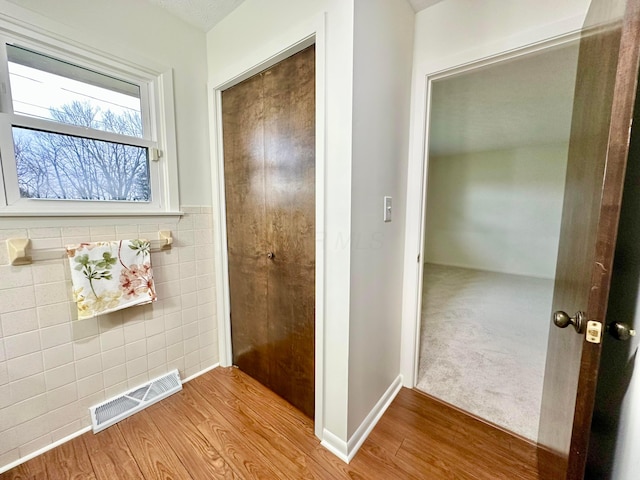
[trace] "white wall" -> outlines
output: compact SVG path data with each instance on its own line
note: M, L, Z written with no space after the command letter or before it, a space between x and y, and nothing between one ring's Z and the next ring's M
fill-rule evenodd
M174 68L174 82L180 197L180 203L188 205L210 205L210 167L208 147L205 34L164 11L143 0L64 0L49 1L35 0L7 0L12 3L28 9L35 13L24 16L5 0L1 0L0 9L6 14L17 15L20 19L57 32L74 40L108 53L143 64L147 59L166 68Z
M349 362L349 410L348 429L350 438L399 374L402 283L402 266L404 243L404 221L409 110L414 12L405 0L360 0L355 3L354 51L353 148L351 217L351 256ZM393 197L393 220L389 223L383 223L383 198L386 194Z
M405 251L404 255L402 352L401 369L406 386L413 386L416 343L417 302L420 283L420 269L415 260L422 247L421 229L422 217L421 207L424 158L427 95L426 80L429 75L493 56L575 31L581 27L589 5L589 0L570 0L559 2L552 0L523 0L516 2L505 0L488 0L480 2L472 0L445 0L416 14L413 69L407 195Z
M430 158L427 198L426 228L424 257L426 262L544 278L554 278L559 237L568 144L523 147L514 149L470 153Z

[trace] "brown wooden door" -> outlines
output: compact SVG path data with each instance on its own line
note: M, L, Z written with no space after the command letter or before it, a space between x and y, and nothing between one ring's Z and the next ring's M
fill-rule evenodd
M309 417L314 417L315 329L315 50L313 45L222 93L223 137L233 363L298 408Z
M640 47L640 0L592 0L580 46L559 250L553 304L553 310L562 310L572 315L577 311L584 311L588 320L599 322L604 327L631 127L638 76L638 51ZM550 329L539 434L541 479L583 479L602 343L589 343L571 327L562 329L552 325Z

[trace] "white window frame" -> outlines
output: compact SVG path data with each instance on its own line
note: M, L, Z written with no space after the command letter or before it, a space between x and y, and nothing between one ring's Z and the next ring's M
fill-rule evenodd
M59 38L21 26L7 23L0 17L0 217L7 216L105 216L175 215L179 213L178 173L173 92L173 71L169 68L137 64L110 54L87 49L83 45L68 39ZM69 135L121 143L124 136L21 115L13 113L6 48L4 44L13 44L63 61L126 81L140 86L141 108L144 137L127 137L127 144L158 150L161 156L158 161L149 160L151 202L144 202L34 199L20 198L13 147L12 126L30 128Z

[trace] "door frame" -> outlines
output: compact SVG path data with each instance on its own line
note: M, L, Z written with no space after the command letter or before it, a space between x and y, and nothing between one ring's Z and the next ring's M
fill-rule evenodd
M418 139L420 143L419 155L414 155L414 159L410 157L410 173L412 168L418 175L408 177L407 212L405 243L404 277L401 350L401 371L404 387L414 388L417 382L420 356L420 341L422 300L424 265L424 250L426 223L427 191L429 168L429 135L432 82L537 52L579 41L581 37L581 29L575 29L554 37L520 46L467 62L456 64L424 74L424 81L420 87L424 102L424 108L421 112L421 129Z
M222 129L222 91L227 89L293 55L315 44L315 153L315 215L316 235L315 268L315 401L314 430L316 437L322 438L324 422L323 416L324 382L324 341L325 255L323 237L325 218L325 106L326 83L325 79L326 23L324 14L293 28L265 46L261 46L251 58L240 59L235 65L220 74L218 78L208 83L209 127L212 186L212 202L214 237L213 249L216 275L216 308L218 331L219 365L232 366L232 353L226 219L226 206L224 182L224 155Z

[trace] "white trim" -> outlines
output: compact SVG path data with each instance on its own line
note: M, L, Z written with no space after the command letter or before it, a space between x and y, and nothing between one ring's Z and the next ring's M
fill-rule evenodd
M438 69L420 74L424 82L416 88L413 95L422 98L420 115L412 120L411 134L412 138L408 172L405 244L401 348L401 363L400 368L405 387L412 388L416 385L419 363L421 316L421 294L423 285L425 218L428 175L428 147L429 115L431 99L431 82L440 79L547 49L564 45L580 38L580 30L574 30L567 33L473 60L447 66L438 65Z
M315 205L316 210L315 321L315 435L320 438L323 434L324 416L324 376L325 248L324 236L325 226L325 155L326 123L325 109L326 19L323 13L310 22L306 22L291 29L278 39L260 50L260 58L239 59L238 63L219 75L208 83L212 173L212 199L214 215L214 227L216 275L216 288L220 365L227 366L232 364L227 245L221 110L221 92L230 87L315 43L316 55L316 192Z
M79 436L92 431L92 426L89 425L65 437L19 459L4 466L0 466L0 474L1 474L44 453L65 443ZM182 380L182 385L218 367L219 363L218 363L206 368Z
M216 363L182 380L183 385L188 382L202 375L219 367L221 363Z
M333 453L346 463L351 461L380 419L389 407L399 392L402 387L403 380L400 374L391 384L351 437L346 443L344 441L326 429L324 430L321 445Z

